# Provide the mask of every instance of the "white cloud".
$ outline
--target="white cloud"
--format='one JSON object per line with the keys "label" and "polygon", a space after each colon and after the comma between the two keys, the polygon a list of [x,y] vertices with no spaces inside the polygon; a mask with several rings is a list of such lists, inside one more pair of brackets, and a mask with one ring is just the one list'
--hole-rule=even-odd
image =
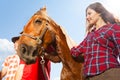
{"label": "white cloud", "polygon": [[0,55],[0,61],[3,61],[7,56],[15,53],[14,46],[13,48],[13,43],[9,41],[6,39],[0,39],[0,53],[1,57]]}

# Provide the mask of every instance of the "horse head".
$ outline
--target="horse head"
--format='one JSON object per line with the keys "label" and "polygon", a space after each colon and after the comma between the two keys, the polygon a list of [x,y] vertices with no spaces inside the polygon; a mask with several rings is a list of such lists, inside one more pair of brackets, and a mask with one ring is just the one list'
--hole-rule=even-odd
{"label": "horse head", "polygon": [[45,52],[53,54],[51,55],[56,55],[57,53],[56,37],[56,35],[58,30],[59,29],[54,26],[58,26],[59,28],[59,25],[55,24],[55,23],[47,14],[45,6],[44,8],[42,8],[33,15],[28,22],[24,27],[20,37],[19,38],[18,43],[19,41],[19,44],[17,52],[20,58],[22,59],[28,64],[34,63],[36,60],[37,56],[44,55]]}
{"label": "horse head", "polygon": [[[35,62],[37,57],[40,56],[43,58],[43,56],[44,56],[50,60],[54,62],[62,62],[63,67],[61,73],[61,80],[82,80],[82,63],[80,63],[75,61],[70,54],[70,47],[69,43],[71,43],[70,41],[64,32],[64,30],[62,30],[61,26],[57,25],[56,22],[53,21],[47,14],[45,6],[44,8],[42,8],[32,16],[28,22],[24,27],[20,37],[19,36],[18,45],[19,43],[17,52],[20,58],[26,62],[27,64],[31,64]],[[82,59],[81,56],[80,59]]]}

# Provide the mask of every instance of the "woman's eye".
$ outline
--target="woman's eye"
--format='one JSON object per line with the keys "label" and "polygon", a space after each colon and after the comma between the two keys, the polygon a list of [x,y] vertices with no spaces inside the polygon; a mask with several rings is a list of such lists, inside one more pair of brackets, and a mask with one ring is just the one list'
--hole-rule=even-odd
{"label": "woman's eye", "polygon": [[89,15],[91,15],[90,11],[88,14]]}

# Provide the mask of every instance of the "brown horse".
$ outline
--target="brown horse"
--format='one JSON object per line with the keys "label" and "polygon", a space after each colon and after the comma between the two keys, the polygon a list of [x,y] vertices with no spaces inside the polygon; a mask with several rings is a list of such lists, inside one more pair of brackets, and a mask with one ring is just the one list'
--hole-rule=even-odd
{"label": "brown horse", "polygon": [[68,46],[65,34],[63,32],[60,26],[53,21],[47,14],[46,12],[46,8],[43,8],[38,11],[38,12],[33,15],[29,21],[24,27],[23,31],[19,39],[18,54],[20,57],[22,59],[28,64],[34,63],[36,61],[36,57],[39,56],[44,56],[53,62],[62,62],[63,68],[62,66],[61,76],[61,80],[82,80],[82,63],[76,61],[71,57],[70,52],[69,46]]}

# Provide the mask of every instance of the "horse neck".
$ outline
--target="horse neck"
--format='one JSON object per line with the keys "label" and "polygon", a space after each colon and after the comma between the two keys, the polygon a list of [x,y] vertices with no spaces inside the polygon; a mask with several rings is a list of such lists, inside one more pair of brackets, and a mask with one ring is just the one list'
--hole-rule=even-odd
{"label": "horse neck", "polygon": [[[58,46],[62,48],[60,48],[60,53],[58,53],[59,57],[61,58],[62,64],[64,68],[65,69],[72,72],[77,75],[77,74],[81,72],[82,64],[77,62],[74,60],[73,59],[70,53],[70,50],[67,44],[67,42],[65,38],[61,38],[61,40]],[[75,68],[73,67],[78,66]]]}
{"label": "horse neck", "polygon": [[78,63],[74,61],[70,54],[70,49],[68,45],[66,35],[65,36],[63,32],[60,28],[59,33],[59,37],[61,41],[59,41],[58,45],[59,43],[58,47],[60,47],[60,51],[59,56],[61,59],[63,63],[63,65],[66,64],[70,67],[71,65],[72,67],[77,64],[78,64]]}

